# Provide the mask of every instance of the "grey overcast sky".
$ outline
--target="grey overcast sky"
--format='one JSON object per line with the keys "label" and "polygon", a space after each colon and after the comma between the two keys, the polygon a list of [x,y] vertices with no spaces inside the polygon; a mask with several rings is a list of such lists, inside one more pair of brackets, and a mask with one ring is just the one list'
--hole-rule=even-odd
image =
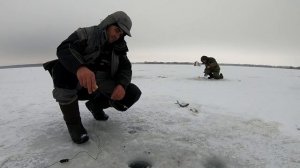
{"label": "grey overcast sky", "polygon": [[149,1],[135,0],[111,1],[89,0],[82,1],[73,0],[0,0],[0,51],[1,65],[40,63],[56,58],[56,47],[66,38],[79,27],[84,27],[98,24],[101,20],[111,13],[120,10],[125,11],[133,20],[132,37],[126,37],[129,48],[128,56],[132,62],[151,61],[167,61],[190,62],[197,61],[203,55],[214,57],[221,63],[231,63],[300,66],[300,0],[294,0],[167,0],[153,0]]}

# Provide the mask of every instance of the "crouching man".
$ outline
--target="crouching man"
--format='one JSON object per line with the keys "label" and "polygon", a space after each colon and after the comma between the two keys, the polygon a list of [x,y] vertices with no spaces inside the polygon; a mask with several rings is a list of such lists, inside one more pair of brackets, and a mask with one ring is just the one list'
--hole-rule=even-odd
{"label": "crouching man", "polygon": [[96,120],[107,120],[109,116],[105,114],[103,110],[109,107],[113,107],[120,111],[125,111],[138,101],[141,95],[140,89],[131,82],[132,74],[131,63],[127,57],[128,48],[124,38],[126,35],[131,36],[130,31],[132,24],[131,20],[127,14],[121,11],[119,11],[107,16],[99,25],[88,27],[78,29],[74,32],[58,46],[57,51],[58,59],[48,62],[43,65],[45,69],[49,71],[53,79],[54,85],[53,96],[59,104],[70,135],[73,141],[78,144],[88,141],[89,137],[86,130],[82,124],[78,104],[78,100],[87,100],[86,106]]}
{"label": "crouching man", "polygon": [[205,64],[204,76],[209,76],[208,79],[223,79],[223,75],[224,74],[220,73],[220,68],[216,60],[212,57],[203,56],[201,57],[201,61],[204,65]]}

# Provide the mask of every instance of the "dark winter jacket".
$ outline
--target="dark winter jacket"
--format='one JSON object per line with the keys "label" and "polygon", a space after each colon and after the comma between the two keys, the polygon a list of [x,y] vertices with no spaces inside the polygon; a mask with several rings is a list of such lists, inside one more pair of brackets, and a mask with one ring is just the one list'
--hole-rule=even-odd
{"label": "dark winter jacket", "polygon": [[[218,70],[216,71],[220,70],[220,68],[216,60],[212,57],[207,57],[206,62],[204,63],[206,68],[210,70],[211,71],[215,71]],[[209,68],[206,67],[210,66],[209,67]]]}
{"label": "dark winter jacket", "polygon": [[111,75],[111,77],[117,84],[121,84],[125,89],[131,81],[132,73],[131,64],[127,56],[128,49],[125,41],[123,36],[117,41],[111,44],[107,42],[106,30],[107,26],[114,24],[118,24],[118,15],[114,16],[113,14],[107,17],[98,25],[89,27],[79,28],[74,32],[65,40],[58,46],[57,50],[57,54],[59,62],[69,71],[75,74],[80,66],[85,66],[95,72],[98,71],[102,71],[106,72]]}

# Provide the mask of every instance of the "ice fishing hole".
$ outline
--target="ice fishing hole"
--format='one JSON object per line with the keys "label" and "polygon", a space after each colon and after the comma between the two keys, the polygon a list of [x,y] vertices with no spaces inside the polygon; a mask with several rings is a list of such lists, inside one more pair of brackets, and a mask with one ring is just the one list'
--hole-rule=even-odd
{"label": "ice fishing hole", "polygon": [[212,157],[212,158],[207,159],[204,164],[203,166],[206,168],[227,168],[227,167],[223,160],[220,159],[216,157]]}
{"label": "ice fishing hole", "polygon": [[138,160],[140,161],[134,161],[128,165],[129,167],[130,168],[150,168],[153,166],[151,164],[145,161],[144,161]]}

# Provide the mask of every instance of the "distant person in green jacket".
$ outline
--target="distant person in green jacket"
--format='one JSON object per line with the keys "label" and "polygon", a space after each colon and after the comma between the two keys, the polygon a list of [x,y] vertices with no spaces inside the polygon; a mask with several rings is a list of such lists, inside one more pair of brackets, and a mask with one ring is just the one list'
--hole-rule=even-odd
{"label": "distant person in green jacket", "polygon": [[205,65],[204,76],[209,76],[208,79],[223,79],[223,75],[224,74],[220,73],[220,68],[216,60],[212,57],[202,56],[201,58],[201,62]]}

